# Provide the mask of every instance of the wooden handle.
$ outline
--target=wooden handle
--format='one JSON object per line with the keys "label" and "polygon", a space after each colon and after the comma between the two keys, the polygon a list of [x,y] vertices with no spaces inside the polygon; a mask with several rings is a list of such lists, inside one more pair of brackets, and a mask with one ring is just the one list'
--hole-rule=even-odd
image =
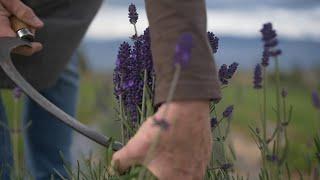
{"label": "wooden handle", "polygon": [[30,42],[33,42],[34,40],[34,34],[29,30],[31,29],[30,26],[29,26],[19,19],[13,16],[10,18],[12,29],[16,32],[18,37],[22,39],[26,40]]}
{"label": "wooden handle", "polygon": [[19,30],[26,28],[29,28],[29,26],[17,18],[18,17],[13,16],[10,18],[12,29],[16,32]]}

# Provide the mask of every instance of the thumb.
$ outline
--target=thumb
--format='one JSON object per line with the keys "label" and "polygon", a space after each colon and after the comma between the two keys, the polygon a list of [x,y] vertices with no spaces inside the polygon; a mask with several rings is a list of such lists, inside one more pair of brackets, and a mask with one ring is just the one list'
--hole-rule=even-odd
{"label": "thumb", "polygon": [[150,133],[146,132],[146,123],[143,124],[143,125],[137,133],[127,144],[127,145],[113,155],[112,161],[112,165],[116,166],[114,167],[113,167],[121,173],[125,171],[131,167],[131,166],[139,164],[142,164],[144,160],[150,146],[152,138],[153,135],[150,135]]}
{"label": "thumb", "polygon": [[124,172],[132,166],[136,164],[138,164],[138,159],[134,157],[136,156],[130,148],[131,147],[125,146],[119,151],[114,154],[112,158],[111,164],[112,168],[114,168],[117,172],[122,173]]}
{"label": "thumb", "polygon": [[31,8],[27,6],[19,0],[6,0],[2,2],[6,9],[12,14],[27,24],[37,29],[43,27],[43,22],[36,16],[34,12]]}
{"label": "thumb", "polygon": [[142,143],[140,139],[136,138],[134,138],[130,140],[127,145],[113,155],[112,160],[112,164],[116,170],[122,173],[128,169],[132,166],[137,164],[141,164],[143,160],[146,153],[146,149],[150,146],[148,144],[144,143]]}

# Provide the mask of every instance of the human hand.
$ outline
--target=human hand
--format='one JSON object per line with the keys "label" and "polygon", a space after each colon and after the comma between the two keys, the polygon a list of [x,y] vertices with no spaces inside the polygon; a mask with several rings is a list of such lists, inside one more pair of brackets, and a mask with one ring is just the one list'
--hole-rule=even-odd
{"label": "human hand", "polygon": [[[19,0],[0,0],[0,37],[15,37],[17,36],[15,32],[13,30],[11,26],[10,19],[9,19],[11,16],[15,16],[22,21],[28,25],[30,30],[34,33],[35,33],[36,29],[38,29],[42,28],[44,24],[43,23],[35,14],[32,9],[27,6],[24,4]],[[33,54],[42,50],[42,44],[38,42],[32,42],[30,47],[24,47],[26,46],[16,48],[13,52],[14,53],[27,56],[31,56]]]}
{"label": "human hand", "polygon": [[[165,119],[169,125],[169,129],[161,131],[160,140],[156,148],[154,155],[149,163],[144,165],[155,175],[161,180],[172,179],[180,180],[181,179],[185,180],[190,179],[203,179],[208,164],[210,160],[212,144],[212,140],[209,121],[209,101],[181,101],[177,102],[172,102],[161,106],[158,111],[153,117],[149,117],[143,124],[137,133],[128,143],[125,147],[113,155],[112,161],[118,171],[122,172],[126,170],[131,166],[137,164],[143,164],[149,149],[161,127],[155,125],[155,121]],[[169,106],[166,115],[164,114],[166,106]]]}

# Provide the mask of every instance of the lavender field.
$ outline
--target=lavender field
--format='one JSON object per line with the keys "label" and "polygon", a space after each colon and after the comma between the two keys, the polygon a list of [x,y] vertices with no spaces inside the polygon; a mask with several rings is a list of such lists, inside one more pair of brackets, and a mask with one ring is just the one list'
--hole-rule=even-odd
{"label": "lavender field", "polygon": [[[210,106],[211,114],[210,122],[213,141],[212,157],[207,169],[205,179],[211,180],[240,179],[278,180],[283,179],[320,179],[320,43],[320,25],[314,21],[320,17],[320,3],[312,0],[304,1],[270,1],[263,3],[252,0],[233,1],[211,0],[208,3],[208,18],[209,28],[208,37],[217,65],[222,94],[221,102],[212,101]],[[133,1],[137,6],[140,19],[128,22],[128,5],[132,2],[111,0],[103,6],[96,20],[92,25],[79,51],[81,59],[81,83],[78,119],[96,130],[125,144],[137,131],[146,118],[156,112],[153,104],[155,76],[152,63],[149,32],[142,1]],[[74,139],[74,162],[65,164],[71,179],[155,179],[155,177],[142,166],[136,166],[124,173],[118,173],[111,161],[113,152],[111,148],[107,150],[75,134]],[[177,45],[183,52],[176,51],[175,74],[171,88],[173,94],[182,69],[188,60],[183,55],[190,53],[190,41],[188,34],[183,34]],[[4,96],[4,102],[10,105],[8,115],[11,120],[19,118],[15,112],[23,106],[20,101],[13,100],[12,92],[7,91]],[[123,22],[116,26],[112,22],[103,20],[108,15],[108,9],[113,13],[117,22]],[[22,163],[23,152],[22,142],[17,152]],[[159,124],[161,134],[166,132],[166,123]],[[299,17],[293,20],[297,13],[301,13]],[[249,7],[242,3],[250,3]],[[229,16],[228,12],[234,12]]]}

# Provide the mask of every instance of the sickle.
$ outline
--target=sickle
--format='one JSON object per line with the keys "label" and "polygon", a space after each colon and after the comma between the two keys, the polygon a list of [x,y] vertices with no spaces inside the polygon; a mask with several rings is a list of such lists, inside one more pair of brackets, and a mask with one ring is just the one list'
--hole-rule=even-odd
{"label": "sickle", "polygon": [[113,142],[112,139],[105,136],[95,131],[90,129],[63,111],[48,100],[44,97],[27,82],[17,70],[13,64],[11,58],[11,51],[16,48],[20,46],[29,46],[30,48],[30,43],[26,41],[22,40],[18,38],[6,37],[2,37],[4,38],[0,38],[0,65],[6,74],[12,81],[16,83],[16,85],[22,89],[26,95],[27,95],[43,108],[50,113],[55,116],[59,120],[71,128],[88,138],[105,147],[109,147],[111,144],[113,150],[116,151],[122,148],[122,144],[118,142]]}

